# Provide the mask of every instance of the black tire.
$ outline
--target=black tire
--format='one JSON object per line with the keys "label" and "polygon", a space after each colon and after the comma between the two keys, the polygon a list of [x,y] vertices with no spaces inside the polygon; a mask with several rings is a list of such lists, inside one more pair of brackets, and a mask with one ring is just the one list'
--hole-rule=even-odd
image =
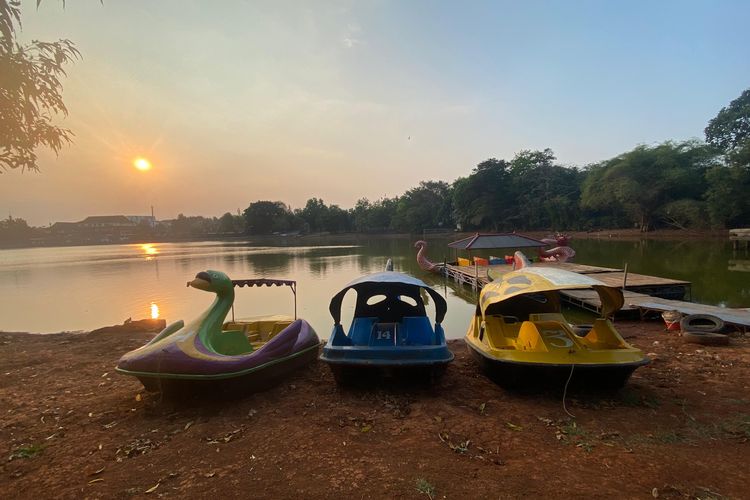
{"label": "black tire", "polygon": [[682,336],[684,342],[710,346],[725,346],[729,344],[729,336],[712,332],[698,331],[683,331]]}
{"label": "black tire", "polygon": [[706,314],[693,314],[684,317],[680,322],[680,327],[683,332],[698,332],[717,333],[723,331],[725,327],[724,321],[715,316]]}

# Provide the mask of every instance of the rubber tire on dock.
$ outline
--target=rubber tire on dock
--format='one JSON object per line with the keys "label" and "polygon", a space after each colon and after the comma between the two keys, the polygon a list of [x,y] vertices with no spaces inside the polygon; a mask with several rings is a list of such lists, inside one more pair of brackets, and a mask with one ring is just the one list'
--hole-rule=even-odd
{"label": "rubber tire on dock", "polygon": [[717,333],[723,331],[725,327],[724,321],[714,315],[702,314],[692,314],[684,317],[680,322],[680,327],[683,332],[706,332]]}
{"label": "rubber tire on dock", "polygon": [[724,346],[729,345],[729,336],[712,332],[700,331],[683,331],[682,336],[683,342],[692,343],[710,346]]}

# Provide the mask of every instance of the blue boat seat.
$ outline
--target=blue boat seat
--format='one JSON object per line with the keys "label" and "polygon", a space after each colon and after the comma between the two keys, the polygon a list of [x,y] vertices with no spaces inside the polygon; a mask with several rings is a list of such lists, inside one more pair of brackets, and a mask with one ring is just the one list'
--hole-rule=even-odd
{"label": "blue boat seat", "polygon": [[377,321],[378,317],[360,317],[353,319],[349,334],[349,336],[353,345],[358,346],[369,345],[373,324]]}
{"label": "blue boat seat", "polygon": [[401,345],[431,345],[435,344],[435,335],[428,317],[424,316],[403,317],[401,325],[403,326],[399,332],[398,343]]}
{"label": "blue boat seat", "polygon": [[392,346],[396,345],[398,323],[392,322],[380,322],[373,324],[369,345],[374,346]]}

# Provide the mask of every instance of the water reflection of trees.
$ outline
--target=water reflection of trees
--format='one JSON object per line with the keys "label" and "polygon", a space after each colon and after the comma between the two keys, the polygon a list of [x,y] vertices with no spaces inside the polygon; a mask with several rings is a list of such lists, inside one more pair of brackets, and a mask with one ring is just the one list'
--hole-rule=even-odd
{"label": "water reflection of trees", "polygon": [[253,253],[251,254],[246,254],[244,259],[247,270],[250,274],[260,276],[287,274],[290,269],[291,263],[294,257],[288,253]]}
{"label": "water reflection of trees", "polygon": [[730,307],[748,307],[739,302],[743,299],[738,297],[738,291],[748,287],[745,282],[748,275],[728,269],[727,263],[731,257],[731,243],[726,240],[702,240],[642,240],[634,241],[590,240],[579,240],[574,244],[577,252],[576,261],[585,264],[621,268],[627,263],[629,272],[689,281],[692,283],[691,297],[693,301],[710,304],[725,304]]}

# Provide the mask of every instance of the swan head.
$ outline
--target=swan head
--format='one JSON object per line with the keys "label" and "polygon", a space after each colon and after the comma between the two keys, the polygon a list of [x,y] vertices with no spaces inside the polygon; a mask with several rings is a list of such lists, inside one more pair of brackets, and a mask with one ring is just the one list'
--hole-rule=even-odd
{"label": "swan head", "polygon": [[414,247],[415,248],[419,248],[424,247],[426,246],[426,242],[423,240],[419,240],[415,242]]}
{"label": "swan head", "polygon": [[188,282],[187,286],[206,291],[217,293],[226,293],[233,290],[233,285],[231,280],[225,273],[218,271],[208,270],[197,273],[194,279]]}

